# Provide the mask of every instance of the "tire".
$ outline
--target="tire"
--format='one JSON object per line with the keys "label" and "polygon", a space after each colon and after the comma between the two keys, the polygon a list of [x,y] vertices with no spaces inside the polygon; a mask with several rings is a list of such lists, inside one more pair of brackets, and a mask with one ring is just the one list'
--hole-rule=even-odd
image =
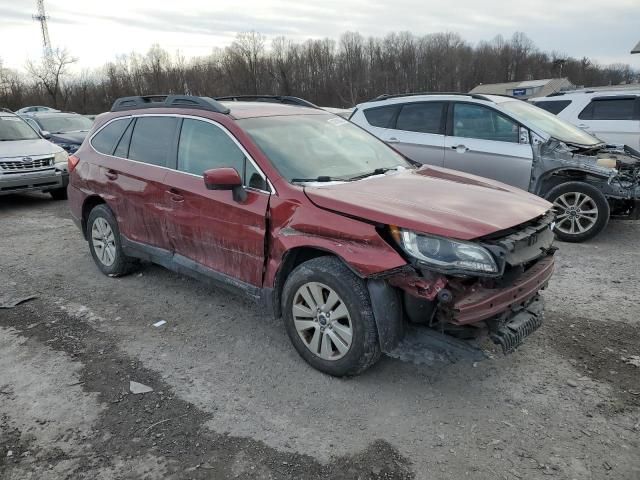
{"label": "tire", "polygon": [[66,186],[62,188],[61,188],[56,189],[48,191],[54,200],[65,200],[68,198]]}
{"label": "tire", "polygon": [[583,182],[576,181],[561,184],[550,190],[545,196],[553,204],[557,211],[556,224],[554,231],[559,239],[568,242],[581,242],[593,238],[606,227],[610,214],[610,206],[604,194],[594,186]]}
{"label": "tire", "polygon": [[[90,213],[87,222],[87,237],[91,254],[98,268],[106,275],[113,277],[125,275],[132,272],[137,267],[137,260],[126,256],[123,251],[120,238],[120,234],[117,222],[112,212],[107,205],[102,204],[93,208]],[[100,249],[98,245],[108,245]]]}
{"label": "tire", "polygon": [[[359,278],[338,259],[331,256],[323,256],[304,262],[293,270],[284,284],[282,298],[283,319],[288,336],[299,354],[314,368],[330,375],[339,377],[358,375],[376,363],[381,355],[376,325],[367,288],[363,280]],[[314,298],[322,298],[317,304],[324,302],[321,312],[314,309]],[[329,307],[326,303],[331,297],[333,305]]]}

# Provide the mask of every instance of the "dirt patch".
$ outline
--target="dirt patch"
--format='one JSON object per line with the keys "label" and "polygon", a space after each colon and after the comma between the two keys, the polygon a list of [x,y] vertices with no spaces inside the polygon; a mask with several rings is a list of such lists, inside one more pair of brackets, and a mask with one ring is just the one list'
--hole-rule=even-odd
{"label": "dirt patch", "polygon": [[[40,299],[9,310],[0,311],[0,325],[14,328],[23,336],[45,344],[54,350],[64,352],[83,367],[79,370],[79,383],[84,391],[98,393],[98,400],[106,405],[85,441],[90,447],[90,454],[76,460],[71,471],[66,472],[67,478],[92,478],[95,472],[118,469],[118,465],[132,460],[159,457],[163,459],[166,472],[162,478],[188,478],[197,479],[220,478],[335,479],[413,479],[409,461],[387,442],[375,441],[360,454],[335,458],[327,464],[322,464],[310,456],[278,451],[258,441],[213,432],[203,426],[212,416],[179,399],[158,373],[146,368],[138,361],[126,355],[115,346],[114,339],[62,311],[50,307]],[[3,418],[2,451],[15,450],[11,457],[4,458],[0,464],[0,476],[26,460],[21,454],[29,449],[23,436]],[[152,387],[154,392],[138,395],[129,394],[128,388],[130,379]],[[49,464],[66,459],[60,453],[51,451],[42,456]],[[137,473],[117,472],[117,478],[139,478]]]}
{"label": "dirt patch", "polygon": [[610,325],[605,322],[583,318],[564,317],[560,319],[552,319],[546,323],[544,331],[546,343],[569,361],[583,374],[596,380],[605,382],[612,386],[616,397],[600,404],[604,412],[619,413],[640,406],[640,344],[640,332],[637,326],[619,322]]}

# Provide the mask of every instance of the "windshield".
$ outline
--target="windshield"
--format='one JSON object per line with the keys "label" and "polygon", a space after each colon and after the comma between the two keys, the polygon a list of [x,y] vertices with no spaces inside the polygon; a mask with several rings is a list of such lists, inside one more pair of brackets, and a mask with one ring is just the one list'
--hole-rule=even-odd
{"label": "windshield", "polygon": [[504,110],[513,114],[519,117],[524,121],[525,125],[530,125],[543,131],[562,142],[586,146],[596,145],[602,143],[602,141],[571,124],[544,110],[531,104],[519,100],[502,102],[500,105]]}
{"label": "windshield", "polygon": [[28,140],[41,138],[26,122],[25,122],[20,118],[16,116],[0,116],[0,141]]}
{"label": "windshield", "polygon": [[245,119],[239,122],[269,159],[282,176],[289,181],[296,179],[314,179],[318,177],[326,177],[345,180],[377,170],[391,169],[399,167],[409,168],[410,164],[399,154],[382,142],[345,119],[332,115],[302,115],[265,117]]}
{"label": "windshield", "polygon": [[57,115],[55,116],[38,118],[37,120],[41,126],[42,130],[47,131],[54,134],[59,133],[64,133],[78,131],[89,131],[92,125],[92,121],[80,115]]}

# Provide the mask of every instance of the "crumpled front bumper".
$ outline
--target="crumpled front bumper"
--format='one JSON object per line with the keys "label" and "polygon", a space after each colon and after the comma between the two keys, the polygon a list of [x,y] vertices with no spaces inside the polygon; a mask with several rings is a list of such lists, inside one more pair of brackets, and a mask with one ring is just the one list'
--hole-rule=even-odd
{"label": "crumpled front bumper", "polygon": [[503,312],[514,310],[531,300],[541,289],[545,288],[553,273],[555,262],[552,254],[539,261],[520,276],[508,287],[495,289],[479,287],[471,289],[468,292],[456,295],[455,302],[447,308],[451,316],[449,322],[459,325],[471,324],[491,318]]}

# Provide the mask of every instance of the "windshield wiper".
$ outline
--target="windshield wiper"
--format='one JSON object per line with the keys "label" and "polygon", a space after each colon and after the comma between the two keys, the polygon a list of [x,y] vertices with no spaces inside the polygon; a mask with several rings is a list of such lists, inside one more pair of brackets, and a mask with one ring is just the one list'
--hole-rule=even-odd
{"label": "windshield wiper", "polygon": [[346,181],[342,178],[340,178],[328,176],[317,176],[319,177],[311,178],[297,178],[291,179],[291,183],[295,183],[316,182],[321,182],[342,181]]}
{"label": "windshield wiper", "polygon": [[376,175],[380,175],[385,173],[389,171],[396,170],[400,167],[398,166],[394,167],[383,167],[374,169],[373,171],[362,174],[355,176],[349,178],[350,181],[357,180],[365,178]]}

